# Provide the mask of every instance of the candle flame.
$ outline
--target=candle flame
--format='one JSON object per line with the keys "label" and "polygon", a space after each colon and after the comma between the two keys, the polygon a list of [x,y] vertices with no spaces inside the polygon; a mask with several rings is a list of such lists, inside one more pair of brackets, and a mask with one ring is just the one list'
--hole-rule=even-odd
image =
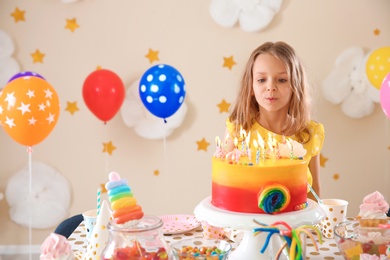
{"label": "candle flame", "polygon": [[259,146],[263,149],[264,149],[265,143],[263,139],[257,131],[258,142]]}
{"label": "candle flame", "polygon": [[220,147],[221,142],[219,137],[217,136],[215,139],[217,147]]}
{"label": "candle flame", "polygon": [[246,137],[245,141],[246,141],[247,146],[249,146],[250,140],[250,131]]}
{"label": "candle flame", "polygon": [[258,143],[254,138],[253,143],[254,147],[257,149],[259,146],[258,147]]}

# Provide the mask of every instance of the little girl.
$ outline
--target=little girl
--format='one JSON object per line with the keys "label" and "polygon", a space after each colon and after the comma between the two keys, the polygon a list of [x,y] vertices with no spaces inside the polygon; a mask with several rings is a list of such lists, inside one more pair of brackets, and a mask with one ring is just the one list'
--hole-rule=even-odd
{"label": "little girl", "polygon": [[[241,83],[236,102],[227,121],[227,152],[233,151],[235,145],[233,141],[236,137],[240,143],[241,130],[245,130],[252,139],[257,139],[257,132],[266,141],[270,136],[278,142],[282,142],[289,138],[302,144],[307,152],[304,158],[308,163],[308,182],[320,197],[319,169],[320,165],[319,155],[324,139],[324,129],[322,124],[310,120],[310,102],[308,84],[305,71],[293,48],[284,42],[266,42],[254,50],[248,60]],[[309,198],[315,198],[309,194]]]}

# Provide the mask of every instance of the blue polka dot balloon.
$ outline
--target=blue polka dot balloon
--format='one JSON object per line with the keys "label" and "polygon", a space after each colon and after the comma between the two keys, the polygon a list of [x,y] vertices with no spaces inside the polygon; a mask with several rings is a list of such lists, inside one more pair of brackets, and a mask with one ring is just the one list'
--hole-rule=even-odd
{"label": "blue polka dot balloon", "polygon": [[178,70],[169,65],[163,64],[159,64],[148,69],[143,75],[140,81],[139,90],[140,97],[145,107],[154,115],[158,117],[163,118],[166,123],[166,118],[167,118],[174,114],[182,105],[186,94],[185,83],[184,79]]}

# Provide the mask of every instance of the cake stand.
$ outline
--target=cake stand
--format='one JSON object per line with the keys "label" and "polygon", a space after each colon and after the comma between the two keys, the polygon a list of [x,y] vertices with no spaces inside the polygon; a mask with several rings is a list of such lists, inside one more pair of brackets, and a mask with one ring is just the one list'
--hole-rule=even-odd
{"label": "cake stand", "polygon": [[[266,250],[263,254],[260,252],[266,240],[268,233],[260,233],[255,236],[252,229],[261,227],[252,220],[256,219],[258,221],[269,225],[277,221],[283,221],[290,225],[292,228],[302,225],[313,225],[319,223],[325,214],[321,207],[317,203],[312,200],[308,199],[308,207],[302,210],[275,215],[238,213],[220,209],[211,204],[211,195],[199,203],[194,210],[195,217],[200,221],[204,221],[213,226],[223,228],[232,228],[243,231],[243,239],[234,251],[229,254],[229,260],[256,259],[273,259],[275,255],[283,243],[282,239],[277,236],[272,236],[271,241]],[[287,252],[284,249],[280,259],[289,259]]]}

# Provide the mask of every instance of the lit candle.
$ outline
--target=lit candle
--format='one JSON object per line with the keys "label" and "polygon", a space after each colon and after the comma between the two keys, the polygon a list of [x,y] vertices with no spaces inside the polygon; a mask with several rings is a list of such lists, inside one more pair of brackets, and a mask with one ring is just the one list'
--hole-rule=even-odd
{"label": "lit candle", "polygon": [[257,141],[261,149],[262,155],[262,160],[265,161],[266,157],[265,147],[265,143],[263,139],[257,131],[257,135],[258,139]]}
{"label": "lit candle", "polygon": [[220,158],[222,157],[220,156],[224,153],[222,153],[221,144],[220,138],[218,136],[215,138],[216,146],[216,150],[214,154],[215,157]]}
{"label": "lit candle", "polygon": [[227,141],[229,137],[229,133],[226,133],[225,139],[224,142],[224,150],[227,151]]}
{"label": "lit candle", "polygon": [[251,161],[251,157],[250,142],[250,133],[249,131],[248,135],[247,135],[245,140],[246,144],[246,151],[249,161]]}
{"label": "lit candle", "polygon": [[243,127],[241,125],[240,130],[240,137],[242,141],[241,144],[242,145],[241,150],[244,151],[246,150],[245,144],[246,134],[245,130],[241,128]]}
{"label": "lit candle", "polygon": [[292,140],[290,138],[287,140],[287,144],[290,150],[290,160],[293,160],[294,159],[294,155],[293,150]]}
{"label": "lit candle", "polygon": [[253,143],[253,144],[256,150],[256,164],[259,164],[260,152],[259,146],[256,140],[254,138]]}
{"label": "lit candle", "polygon": [[240,154],[240,152],[238,148],[238,139],[236,138],[234,138],[234,143],[235,147],[234,152],[235,150],[235,154],[232,155],[235,157],[237,163],[238,163],[240,156],[239,152]]}

